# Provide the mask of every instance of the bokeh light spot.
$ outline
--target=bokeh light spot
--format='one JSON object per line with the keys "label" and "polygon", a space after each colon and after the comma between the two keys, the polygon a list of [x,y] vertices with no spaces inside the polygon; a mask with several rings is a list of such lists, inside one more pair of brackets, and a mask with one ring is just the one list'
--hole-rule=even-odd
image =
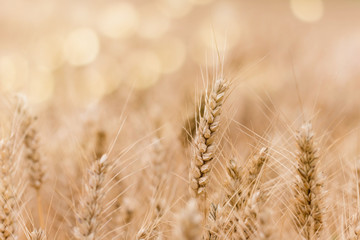
{"label": "bokeh light spot", "polygon": [[161,70],[161,64],[160,60],[157,55],[153,52],[149,50],[139,50],[132,53],[126,63],[124,67],[127,72],[126,76],[128,76],[127,80],[129,84],[133,86],[137,89],[145,89],[149,87],[154,85],[158,80],[160,76]]}
{"label": "bokeh light spot", "polygon": [[128,37],[136,30],[139,20],[138,14],[134,6],[127,2],[121,2],[111,5],[110,5],[103,9],[99,16],[99,20],[98,23],[101,33],[110,38],[123,38]]}
{"label": "bokeh light spot", "polygon": [[291,10],[295,17],[302,21],[307,22],[314,22],[319,20],[322,18],[324,9],[323,2],[322,0],[291,0],[290,2]]}
{"label": "bokeh light spot", "polygon": [[185,59],[186,53],[186,48],[184,43],[180,40],[176,38],[172,37],[168,37],[159,42],[159,46],[157,50],[158,55],[161,61],[162,68],[162,72],[165,73],[171,73],[175,71],[181,67]]}
{"label": "bokeh light spot", "polygon": [[81,91],[82,100],[86,102],[92,102],[100,100],[103,96],[105,92],[106,84],[106,82],[101,73],[95,69],[87,69],[82,75],[81,79],[77,82],[78,90]]}
{"label": "bokeh light spot", "polygon": [[147,8],[142,12],[141,17],[141,22],[138,29],[137,34],[141,37],[147,39],[155,39],[160,37],[168,30],[170,25],[170,21],[169,18],[163,15],[159,14],[154,14],[155,9],[152,6],[151,8]]}
{"label": "bokeh light spot", "polygon": [[56,69],[61,66],[64,60],[62,52],[62,47],[64,43],[64,39],[60,36],[54,35],[49,35],[43,37],[39,39],[34,49],[34,53],[35,61],[39,67],[43,68],[47,70],[52,70]]}
{"label": "bokeh light spot", "polygon": [[96,33],[92,29],[86,28],[80,28],[82,29],[77,29],[70,33],[65,42],[64,47],[64,55],[66,60],[72,65],[77,66],[86,65],[92,62],[96,57],[98,53],[99,49],[99,41]]}
{"label": "bokeh light spot", "polygon": [[201,5],[208,4],[214,0],[190,0],[191,3]]}
{"label": "bokeh light spot", "polygon": [[0,57],[0,86],[2,90],[9,91],[18,91],[22,89],[26,84],[28,77],[28,70],[29,72],[28,61],[20,55],[12,55],[10,56],[4,56]]}
{"label": "bokeh light spot", "polygon": [[189,51],[194,61],[200,64],[205,64],[209,66],[213,64],[213,61],[207,61],[219,53],[222,55],[231,50],[234,46],[238,45],[243,29],[239,15],[230,3],[222,2],[218,2],[213,8],[212,14],[206,19],[205,19],[197,26],[198,30],[194,36],[193,45]]}
{"label": "bokeh light spot", "polygon": [[31,74],[31,76],[30,83],[28,87],[29,87],[29,94],[28,92],[30,102],[34,104],[37,104],[42,103],[47,101],[53,96],[55,85],[55,81],[53,76],[50,72],[37,69]]}
{"label": "bokeh light spot", "polygon": [[189,0],[158,0],[158,4],[159,8],[164,15],[169,17],[172,18],[179,18],[184,16],[189,13],[193,5],[191,4]]}

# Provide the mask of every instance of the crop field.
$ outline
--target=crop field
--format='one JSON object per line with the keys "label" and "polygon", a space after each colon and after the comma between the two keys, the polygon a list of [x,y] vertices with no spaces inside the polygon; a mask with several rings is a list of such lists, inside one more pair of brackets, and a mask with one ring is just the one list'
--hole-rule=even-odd
{"label": "crop field", "polygon": [[116,0],[0,0],[0,240],[229,240],[360,240],[360,0]]}

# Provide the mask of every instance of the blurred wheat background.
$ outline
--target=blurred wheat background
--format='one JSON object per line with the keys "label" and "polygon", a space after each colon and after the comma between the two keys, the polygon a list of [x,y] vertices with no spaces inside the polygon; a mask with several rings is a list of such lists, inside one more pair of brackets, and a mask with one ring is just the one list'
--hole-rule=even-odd
{"label": "blurred wheat background", "polygon": [[[264,1],[223,0],[102,0],[60,0],[10,0],[0,0],[0,158],[2,166],[0,224],[0,239],[282,239],[360,239],[359,149],[360,97],[360,0],[283,0]],[[212,133],[217,139],[212,143]]]}

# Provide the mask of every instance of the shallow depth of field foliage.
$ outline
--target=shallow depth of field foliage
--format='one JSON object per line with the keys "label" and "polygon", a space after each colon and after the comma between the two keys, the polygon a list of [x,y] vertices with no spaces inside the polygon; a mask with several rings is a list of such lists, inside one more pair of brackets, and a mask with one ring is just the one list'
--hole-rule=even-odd
{"label": "shallow depth of field foliage", "polygon": [[107,0],[101,1],[71,0],[0,0],[0,240],[37,240],[56,239],[103,240],[107,239],[174,240],[273,240],[277,239],[310,240],[360,240],[360,63],[360,2],[355,0],[270,0],[247,1],[243,0]]}

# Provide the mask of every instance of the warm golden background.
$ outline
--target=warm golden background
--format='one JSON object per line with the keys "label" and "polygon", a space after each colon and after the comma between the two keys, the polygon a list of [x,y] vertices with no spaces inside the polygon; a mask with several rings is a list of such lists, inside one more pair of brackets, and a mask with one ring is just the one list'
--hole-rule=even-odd
{"label": "warm golden background", "polygon": [[25,94],[33,107],[44,114],[55,114],[89,112],[103,102],[107,107],[111,101],[120,109],[129,94],[141,110],[156,102],[156,111],[149,110],[149,114],[156,115],[165,111],[169,119],[184,120],[193,109],[194,97],[203,86],[203,75],[217,63],[217,52],[224,58],[225,75],[233,80],[234,84],[232,105],[236,113],[235,120],[258,132],[267,127],[257,113],[269,123],[273,117],[270,113],[282,117],[292,122],[303,114],[308,118],[322,117],[326,120],[323,126],[327,129],[337,125],[341,128],[353,129],[359,118],[359,102],[358,94],[360,70],[358,58],[360,54],[360,2],[355,0],[340,1],[302,0],[276,1],[159,0],[149,1],[40,1],[2,0],[0,10],[0,89],[3,94],[18,92]]}
{"label": "warm golden background", "polygon": [[[351,170],[359,153],[360,93],[360,0],[331,1],[313,0],[141,0],[121,1],[99,0],[0,0],[0,92],[8,100],[16,93],[24,94],[28,100],[31,111],[38,116],[38,130],[47,173],[44,204],[50,207],[55,224],[46,224],[49,236],[67,239],[69,229],[66,224],[56,225],[57,221],[71,223],[71,219],[64,221],[59,215],[71,216],[70,211],[56,211],[56,204],[51,203],[51,196],[56,196],[60,205],[81,189],[78,184],[88,162],[93,156],[99,135],[104,134],[103,149],[109,149],[124,119],[126,120],[112,153],[115,157],[124,149],[129,148],[119,169],[125,179],[121,184],[127,195],[121,204],[126,207],[129,202],[141,207],[127,233],[116,232],[114,236],[132,239],[143,224],[149,202],[146,194],[138,195],[144,188],[142,178],[152,156],[149,152],[155,137],[164,140],[166,157],[170,160],[170,182],[177,189],[163,194],[171,207],[166,219],[170,219],[187,196],[188,163],[191,157],[188,147],[183,145],[184,139],[183,133],[187,120],[194,116],[196,105],[208,79],[212,80],[220,55],[225,77],[231,80],[231,92],[224,111],[223,151],[226,157],[237,156],[242,160],[257,150],[259,145],[268,145],[272,150],[273,162],[269,163],[273,204],[276,211],[274,224],[280,231],[279,240],[296,236],[290,220],[291,214],[290,203],[295,146],[294,133],[303,121],[312,120],[322,154],[321,170],[328,179],[328,206],[332,206],[328,218],[327,236],[338,237],[350,209],[345,193],[351,188],[345,185],[353,175]],[[7,100],[1,106],[0,120],[4,121],[12,114]],[[215,178],[220,184],[224,167],[221,160],[216,164]],[[60,195],[57,189],[67,189],[69,185],[74,186],[74,192]],[[172,222],[165,226],[165,239],[169,239]],[[7,132],[5,125],[0,130]],[[31,221],[25,220],[29,227]]]}
{"label": "warm golden background", "polygon": [[216,41],[220,52],[224,55],[228,74],[234,75],[247,85],[260,87],[270,92],[275,91],[287,85],[290,91],[296,81],[301,85],[311,82],[317,90],[322,83],[322,91],[329,91],[329,86],[335,86],[339,89],[346,88],[353,83],[358,73],[359,37],[359,1],[322,1],[318,0],[262,1],[173,0],[137,1],[87,1],[83,0],[71,1],[26,1],[14,0],[1,2],[0,15],[0,68],[1,90],[6,91],[20,91],[28,95],[32,103],[44,106],[51,104],[52,99],[63,98],[77,106],[85,107],[113,93],[127,85],[133,85],[136,90],[152,91],[157,87],[176,85],[180,88],[167,88],[175,94],[189,82],[197,81],[201,69],[212,65]]}

